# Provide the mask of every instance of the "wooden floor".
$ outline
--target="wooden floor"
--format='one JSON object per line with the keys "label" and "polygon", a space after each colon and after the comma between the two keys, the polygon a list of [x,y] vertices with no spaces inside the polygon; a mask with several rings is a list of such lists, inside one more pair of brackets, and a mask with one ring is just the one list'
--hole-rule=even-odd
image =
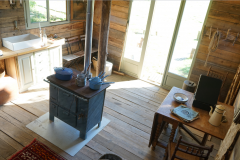
{"label": "wooden floor", "polygon": [[[107,79],[107,81],[116,81],[107,91],[103,116],[112,121],[97,135],[73,157],[72,157],[57,147],[27,128],[26,125],[49,111],[49,96],[48,85],[44,83],[33,87],[28,91],[20,94],[19,98],[3,106],[0,106],[0,160],[10,158],[10,156],[20,150],[31,142],[35,138],[49,147],[54,151],[67,159],[89,160],[94,159],[98,159],[102,154],[109,153],[115,153],[126,159],[132,160],[145,159],[162,159],[165,151],[163,148],[157,147],[155,151],[152,151],[148,146],[154,112],[155,112],[165,97],[168,93],[168,91],[145,82],[126,76],[120,76],[114,74]],[[220,141],[212,136],[211,141],[207,141],[207,145],[215,144],[214,149],[211,155],[211,160],[215,156],[220,145]],[[167,142],[171,131],[171,126],[169,126],[160,137],[160,140]],[[192,139],[183,132],[185,131],[180,131],[179,134],[183,135],[185,140],[192,141]]]}

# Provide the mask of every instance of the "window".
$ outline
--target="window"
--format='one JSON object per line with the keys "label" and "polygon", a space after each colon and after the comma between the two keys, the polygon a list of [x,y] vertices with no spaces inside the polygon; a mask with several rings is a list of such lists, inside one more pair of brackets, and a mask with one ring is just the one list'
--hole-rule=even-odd
{"label": "window", "polygon": [[26,0],[25,3],[24,7],[25,17],[27,25],[27,29],[36,28],[40,27],[39,26],[39,22],[41,25],[41,27],[56,25],[67,23],[69,23],[70,17],[70,10],[69,12],[70,5],[69,0]]}

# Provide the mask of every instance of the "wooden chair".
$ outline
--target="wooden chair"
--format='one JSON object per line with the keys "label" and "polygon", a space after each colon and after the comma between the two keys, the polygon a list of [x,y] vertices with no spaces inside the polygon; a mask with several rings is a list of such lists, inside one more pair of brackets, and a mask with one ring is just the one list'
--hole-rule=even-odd
{"label": "wooden chair", "polygon": [[166,154],[165,159],[170,160],[178,159],[183,160],[199,160],[201,159],[208,160],[209,156],[213,149],[213,145],[210,146],[212,147],[205,147],[200,145],[196,145],[191,143],[186,142],[182,140],[182,136],[180,136],[177,143],[172,142],[168,144]]}
{"label": "wooden chair", "polygon": [[240,131],[238,131],[230,147],[228,148],[226,154],[225,152],[225,156],[224,160],[229,160],[231,156],[233,150],[237,142],[240,135]]}
{"label": "wooden chair", "polygon": [[[83,49],[84,50],[85,50],[84,46],[85,48],[85,35],[80,35],[80,39]],[[92,47],[92,49],[91,53],[95,53],[98,52],[98,48],[96,47]]]}
{"label": "wooden chair", "polygon": [[80,40],[84,51],[85,44],[84,46],[85,39],[85,35],[80,35]]}
{"label": "wooden chair", "polygon": [[[68,67],[69,67],[75,64],[78,60],[80,58],[84,56],[84,52],[85,51],[81,50],[80,44],[80,40],[78,36],[74,36],[76,37],[66,38],[65,41],[67,45],[67,48],[68,54],[64,56],[63,55],[63,60],[65,61],[63,65],[63,66]],[[78,51],[73,53],[72,44],[77,42],[79,50]],[[66,66],[65,66],[68,61],[70,63]],[[83,49],[83,46],[82,47]]]}
{"label": "wooden chair", "polygon": [[[222,80],[222,84],[221,89],[222,90],[224,85],[229,72],[228,71],[225,75],[219,72],[212,70],[212,66],[211,65],[208,71],[207,76],[215,78]],[[219,95],[218,100],[220,96],[221,95]]]}

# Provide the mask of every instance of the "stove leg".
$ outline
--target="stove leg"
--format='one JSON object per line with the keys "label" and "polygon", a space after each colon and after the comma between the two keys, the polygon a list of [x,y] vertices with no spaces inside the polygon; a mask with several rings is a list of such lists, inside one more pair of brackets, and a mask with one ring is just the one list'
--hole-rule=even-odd
{"label": "stove leg", "polygon": [[98,123],[98,128],[100,128],[101,124],[101,122]]}
{"label": "stove leg", "polygon": [[86,132],[80,131],[80,138],[84,139],[83,140],[87,139],[87,135]]}
{"label": "stove leg", "polygon": [[53,116],[50,112],[49,114],[49,118],[53,123],[54,121],[54,114]]}

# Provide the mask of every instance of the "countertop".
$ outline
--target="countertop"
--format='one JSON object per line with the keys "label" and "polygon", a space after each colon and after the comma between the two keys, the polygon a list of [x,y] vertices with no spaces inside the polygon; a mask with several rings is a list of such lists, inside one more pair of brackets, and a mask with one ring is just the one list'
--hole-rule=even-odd
{"label": "countertop", "polygon": [[33,47],[20,50],[14,51],[9,50],[8,48],[2,47],[1,46],[0,50],[2,50],[3,54],[3,56],[0,56],[0,60],[6,59],[9,58],[18,56],[34,52],[46,49],[55,47],[65,44],[65,39],[63,38],[59,38],[55,40],[53,41],[55,42],[52,42],[48,41],[48,45],[43,47]]}

